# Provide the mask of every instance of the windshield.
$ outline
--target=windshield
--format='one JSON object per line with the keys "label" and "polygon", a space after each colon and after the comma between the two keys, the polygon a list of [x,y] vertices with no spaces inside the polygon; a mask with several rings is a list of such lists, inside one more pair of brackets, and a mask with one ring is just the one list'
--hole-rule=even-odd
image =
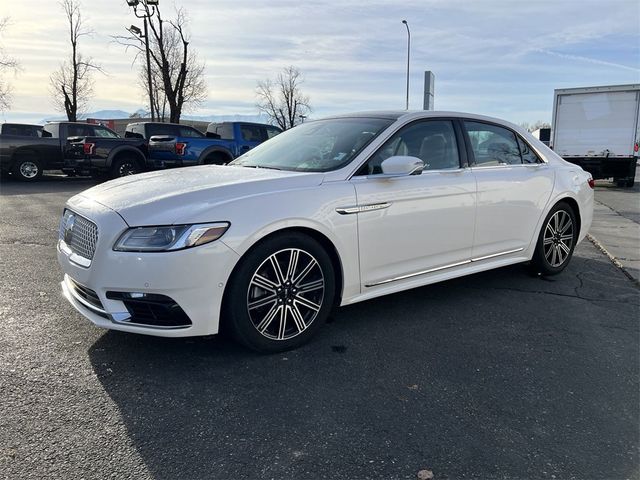
{"label": "windshield", "polygon": [[276,136],[246,153],[231,163],[233,165],[295,171],[324,172],[338,169],[346,165],[365,147],[395,120],[390,119],[370,118],[336,118],[305,123]]}

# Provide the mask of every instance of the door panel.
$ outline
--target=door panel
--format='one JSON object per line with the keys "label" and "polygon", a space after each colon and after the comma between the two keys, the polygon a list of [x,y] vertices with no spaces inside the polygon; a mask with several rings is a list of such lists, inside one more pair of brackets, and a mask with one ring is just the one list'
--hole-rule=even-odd
{"label": "door panel", "polygon": [[370,286],[398,277],[470,260],[474,226],[476,181],[471,171],[465,168],[449,171],[426,171],[419,175],[395,178],[355,177],[351,180],[356,188],[358,207],[377,206],[377,210],[361,211],[357,213],[359,238],[361,276],[363,285]]}
{"label": "door panel", "polygon": [[554,172],[546,164],[522,165],[472,168],[478,184],[475,238],[472,257],[476,258],[518,249],[526,249],[536,234],[535,228],[552,191],[554,182]]}
{"label": "door panel", "polygon": [[472,153],[472,171],[477,181],[477,197],[476,224],[472,257],[474,259],[526,249],[536,234],[535,227],[552,192],[554,181],[554,171],[541,161],[522,139],[511,130],[503,126],[481,121],[464,120],[463,125]]}

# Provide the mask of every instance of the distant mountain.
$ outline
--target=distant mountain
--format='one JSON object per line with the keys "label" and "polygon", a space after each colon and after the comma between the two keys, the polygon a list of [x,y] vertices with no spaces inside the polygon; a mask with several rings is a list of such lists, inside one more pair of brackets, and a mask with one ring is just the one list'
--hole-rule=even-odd
{"label": "distant mountain", "polygon": [[[182,115],[181,119],[188,120],[207,122],[240,121],[262,123],[269,123],[267,116],[263,114],[249,115],[230,115]],[[101,110],[82,115],[80,119],[92,118],[105,120],[114,119],[124,119],[131,118],[132,113],[120,110]],[[43,124],[47,122],[58,121],[66,121],[66,116],[58,116],[54,117],[49,117],[38,122]],[[140,117],[144,117],[149,113],[143,109],[140,109],[135,112]]]}
{"label": "distant mountain", "polygon": [[[92,112],[84,114],[79,117],[80,120],[88,118],[106,119],[127,118],[130,116],[130,113],[120,110],[99,110],[101,111]],[[54,121],[66,121],[68,117],[64,116],[57,116],[55,117],[49,117],[44,119],[39,123],[44,123]]]}

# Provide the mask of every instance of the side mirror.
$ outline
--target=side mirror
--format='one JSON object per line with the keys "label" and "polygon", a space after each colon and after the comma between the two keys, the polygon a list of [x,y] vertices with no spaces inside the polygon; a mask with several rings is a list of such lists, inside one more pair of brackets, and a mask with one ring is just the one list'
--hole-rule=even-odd
{"label": "side mirror", "polygon": [[393,156],[388,158],[381,163],[381,168],[384,176],[401,176],[420,175],[424,167],[424,162],[419,158],[411,156]]}

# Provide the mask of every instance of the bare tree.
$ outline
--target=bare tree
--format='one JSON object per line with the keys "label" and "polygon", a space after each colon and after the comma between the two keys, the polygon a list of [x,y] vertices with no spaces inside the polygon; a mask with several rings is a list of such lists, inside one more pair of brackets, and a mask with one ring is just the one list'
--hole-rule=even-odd
{"label": "bare tree", "polygon": [[[178,123],[182,114],[198,106],[206,99],[207,91],[204,75],[204,64],[199,61],[196,54],[190,47],[189,37],[186,31],[188,22],[185,10],[181,8],[176,11],[175,20],[165,20],[158,6],[151,7],[144,1],[138,5],[144,10],[148,18],[149,45],[151,62],[151,82],[153,109],[161,120],[165,119],[168,110],[170,123]],[[115,40],[127,47],[135,48],[138,52],[136,59],[141,61],[141,71],[139,75],[139,82],[149,97],[149,85],[146,68],[144,38],[134,34],[130,29],[131,36],[115,36]],[[151,16],[151,8],[155,8],[155,14]]]}
{"label": "bare tree", "polygon": [[532,124],[528,122],[522,122],[520,125],[521,127],[530,132],[536,131],[537,130],[541,128],[550,128],[551,124],[550,123],[539,120]]}
{"label": "bare tree", "polygon": [[278,75],[275,80],[268,79],[264,81],[258,82],[256,94],[258,98],[257,108],[269,116],[271,122],[274,122],[284,130],[291,128],[300,123],[306,118],[311,110],[309,97],[303,94],[300,88],[300,84],[304,81],[300,72],[295,66],[290,66],[285,68]]}
{"label": "bare tree", "polygon": [[[12,95],[11,97],[12,89],[12,85],[4,79],[4,76],[0,76],[0,111],[4,111],[9,109],[11,105]],[[9,71],[17,72],[19,68],[19,62],[13,57],[9,56],[0,44],[0,74]],[[9,22],[9,17],[5,17],[0,20],[0,35],[5,29]]]}
{"label": "bare tree", "polygon": [[51,74],[50,81],[53,105],[58,109],[65,112],[69,121],[77,121],[79,113],[84,112],[93,93],[93,84],[92,73],[97,70],[102,72],[101,67],[93,61],[93,57],[85,57],[77,50],[80,37],[93,34],[91,30],[86,29],[80,11],[80,6],[77,0],[63,0],[60,4],[64,11],[68,22],[69,30],[69,39],[71,46],[71,57],[60,64],[59,69]]}

